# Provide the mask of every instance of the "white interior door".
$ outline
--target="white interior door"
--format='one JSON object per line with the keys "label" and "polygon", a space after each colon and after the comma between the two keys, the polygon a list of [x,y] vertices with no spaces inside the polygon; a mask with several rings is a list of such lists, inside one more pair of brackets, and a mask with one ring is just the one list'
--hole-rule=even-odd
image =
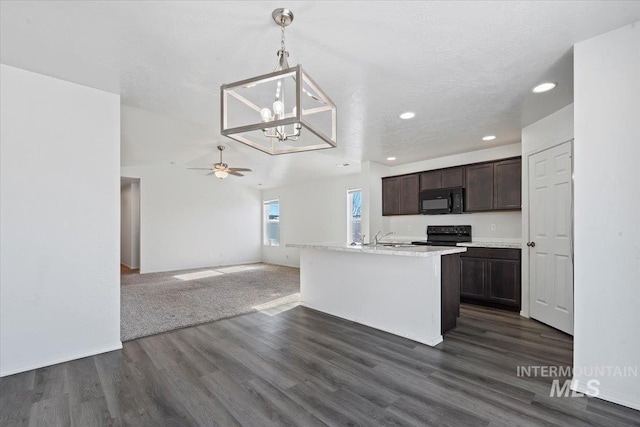
{"label": "white interior door", "polygon": [[572,150],[570,141],[528,157],[529,158],[529,240],[527,244],[529,253],[530,313],[531,317],[565,332],[573,335],[573,304],[572,203]]}

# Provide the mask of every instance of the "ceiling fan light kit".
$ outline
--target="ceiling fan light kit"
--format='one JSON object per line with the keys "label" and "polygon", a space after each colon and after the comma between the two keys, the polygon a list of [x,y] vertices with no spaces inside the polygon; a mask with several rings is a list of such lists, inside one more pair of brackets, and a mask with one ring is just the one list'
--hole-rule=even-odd
{"label": "ceiling fan light kit", "polygon": [[218,179],[224,179],[231,175],[237,176],[241,177],[245,175],[239,172],[250,172],[253,170],[246,168],[230,168],[227,164],[222,162],[222,153],[226,147],[222,145],[218,145],[217,148],[220,153],[220,162],[213,165],[213,168],[187,168],[193,170],[205,170],[210,171],[206,176],[214,174]]}
{"label": "ceiling fan light kit", "polygon": [[272,16],[276,24],[281,27],[281,48],[277,51],[278,62],[273,72],[221,86],[221,134],[242,143],[272,155],[316,150],[337,147],[337,109],[335,104],[303,69],[300,65],[289,67],[284,35],[285,27],[293,22],[293,13],[287,9],[280,8],[273,11]]}

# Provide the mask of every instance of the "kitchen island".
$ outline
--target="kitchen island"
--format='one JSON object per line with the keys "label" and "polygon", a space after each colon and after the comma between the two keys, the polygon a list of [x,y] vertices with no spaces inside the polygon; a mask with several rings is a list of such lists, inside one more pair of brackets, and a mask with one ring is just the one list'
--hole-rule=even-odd
{"label": "kitchen island", "polygon": [[442,341],[442,333],[455,325],[455,319],[459,312],[459,254],[466,251],[465,247],[415,246],[408,245],[388,246],[357,246],[330,243],[326,244],[287,244],[287,247],[300,248],[301,305],[329,314],[401,336],[433,347]]}

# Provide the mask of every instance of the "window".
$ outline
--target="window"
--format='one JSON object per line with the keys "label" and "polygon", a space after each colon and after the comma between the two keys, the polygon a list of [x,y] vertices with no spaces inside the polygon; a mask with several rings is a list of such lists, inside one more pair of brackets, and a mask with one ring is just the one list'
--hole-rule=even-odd
{"label": "window", "polygon": [[279,211],[279,200],[264,201],[263,206],[263,228],[264,232],[263,239],[263,244],[267,246],[279,246],[280,240]]}
{"label": "window", "polygon": [[354,242],[362,242],[361,226],[362,204],[362,193],[360,189],[352,189],[347,191],[347,197],[348,201],[347,206],[348,211],[347,212],[348,217],[347,224],[347,243]]}

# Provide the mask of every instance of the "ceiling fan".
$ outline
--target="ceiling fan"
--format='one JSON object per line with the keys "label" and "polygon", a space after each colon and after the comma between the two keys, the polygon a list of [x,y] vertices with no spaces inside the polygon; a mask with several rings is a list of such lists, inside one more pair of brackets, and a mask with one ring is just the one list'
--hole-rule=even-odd
{"label": "ceiling fan", "polygon": [[187,168],[194,170],[208,170],[211,172],[205,175],[209,176],[213,174],[220,179],[225,179],[228,175],[232,175],[241,177],[245,175],[239,172],[250,172],[253,170],[246,168],[230,168],[227,164],[222,162],[222,153],[225,148],[226,147],[222,145],[218,145],[217,148],[220,152],[220,163],[214,163],[213,168]]}

